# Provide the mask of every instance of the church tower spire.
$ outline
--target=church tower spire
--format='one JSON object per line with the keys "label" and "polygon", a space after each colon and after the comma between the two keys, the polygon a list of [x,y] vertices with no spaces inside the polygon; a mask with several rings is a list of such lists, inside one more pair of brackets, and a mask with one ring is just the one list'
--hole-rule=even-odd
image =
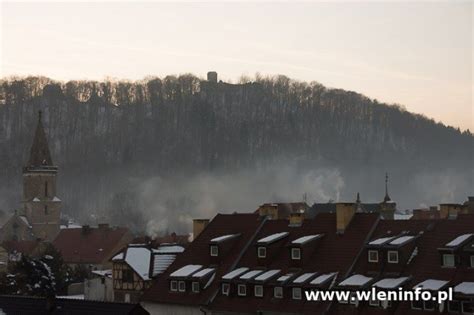
{"label": "church tower spire", "polygon": [[38,120],[33,142],[30,151],[30,156],[28,164],[28,168],[29,167],[54,166],[49,149],[47,140],[42,121],[42,111],[38,111]]}
{"label": "church tower spire", "polygon": [[38,119],[32,145],[30,151],[30,156],[26,166],[23,169],[23,211],[35,237],[45,240],[53,240],[59,231],[60,225],[60,217],[61,201],[57,196],[56,186],[57,168],[53,163],[48,145],[48,143],[42,120],[42,112],[38,112]]}

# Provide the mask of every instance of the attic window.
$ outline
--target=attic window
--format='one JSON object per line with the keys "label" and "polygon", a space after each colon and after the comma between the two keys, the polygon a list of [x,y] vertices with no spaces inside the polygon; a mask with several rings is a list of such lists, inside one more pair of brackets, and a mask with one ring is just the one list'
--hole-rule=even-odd
{"label": "attic window", "polygon": [[199,293],[200,291],[200,287],[199,282],[194,281],[193,283],[192,281],[192,292],[195,293]]}
{"label": "attic window", "polygon": [[397,263],[399,262],[398,251],[388,251],[387,255],[388,263]]}
{"label": "attic window", "polygon": [[178,282],[176,280],[172,280],[170,283],[170,291],[175,292],[177,291],[178,287]]}
{"label": "attic window", "polygon": [[230,284],[228,283],[222,283],[222,287],[221,290],[223,295],[227,295],[228,297],[230,289]]}
{"label": "attic window", "polygon": [[275,286],[277,287],[274,287],[274,297],[277,298],[283,298],[283,288],[279,286]]}
{"label": "attic window", "polygon": [[474,268],[474,255],[470,256],[470,264],[471,268]]}
{"label": "attic window", "polygon": [[299,248],[292,248],[291,251],[291,256],[292,260],[300,260],[301,258],[301,249]]}
{"label": "attic window", "polygon": [[266,258],[266,247],[258,247],[257,250],[258,258]]}
{"label": "attic window", "polygon": [[263,286],[261,285],[255,285],[254,288],[254,293],[255,297],[263,297]]}
{"label": "attic window", "polygon": [[443,254],[443,266],[446,267],[455,267],[455,256],[452,254]]}
{"label": "attic window", "polygon": [[375,263],[379,261],[378,255],[378,251],[376,250],[369,250],[368,253],[368,262],[373,262]]}
{"label": "attic window", "polygon": [[302,298],[302,292],[301,288],[297,287],[293,288],[292,289],[292,298],[295,300],[301,300]]}
{"label": "attic window", "polygon": [[246,285],[244,284],[238,284],[238,295],[241,296],[246,296]]}
{"label": "attic window", "polygon": [[217,245],[211,245],[210,248],[210,255],[214,257],[217,257],[219,252],[219,249]]}
{"label": "attic window", "polygon": [[186,290],[186,288],[185,281],[179,281],[178,284],[178,291],[181,292],[185,292]]}
{"label": "attic window", "polygon": [[369,301],[369,305],[372,306],[376,307],[380,306],[380,301],[377,299],[370,299]]}

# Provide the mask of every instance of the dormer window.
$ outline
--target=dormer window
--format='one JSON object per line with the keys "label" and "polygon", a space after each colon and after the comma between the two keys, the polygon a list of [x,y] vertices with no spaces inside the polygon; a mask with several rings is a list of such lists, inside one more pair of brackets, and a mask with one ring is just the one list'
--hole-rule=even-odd
{"label": "dormer window", "polygon": [[397,263],[399,262],[398,251],[388,251],[387,256],[388,263]]}
{"label": "dormer window", "polygon": [[295,300],[301,300],[302,298],[302,289],[298,287],[294,287],[296,288],[292,288],[292,298]]}
{"label": "dormer window", "polygon": [[470,256],[470,264],[471,268],[474,268],[474,255]]}
{"label": "dormer window", "polygon": [[291,248],[291,259],[294,260],[300,260],[301,258],[301,249],[299,248]]}
{"label": "dormer window", "polygon": [[170,291],[175,292],[179,291],[178,290],[178,281],[174,280],[170,281]]}
{"label": "dormer window", "polygon": [[274,296],[275,298],[279,298],[279,299],[283,298],[283,287],[279,286],[275,286],[277,287],[274,287]]}
{"label": "dormer window", "polygon": [[455,267],[455,256],[452,254],[443,254],[443,266],[446,267]]}
{"label": "dormer window", "polygon": [[246,296],[246,285],[244,284],[238,284],[238,295],[241,296]]}
{"label": "dormer window", "polygon": [[217,257],[219,253],[219,250],[218,245],[211,245],[210,248],[210,255],[214,257]]}
{"label": "dormer window", "polygon": [[263,247],[261,246],[257,248],[258,259],[259,258],[266,258],[266,247]]}
{"label": "dormer window", "polygon": [[199,282],[195,281],[193,282],[192,283],[192,292],[195,293],[199,293],[200,291],[200,286]]}
{"label": "dormer window", "polygon": [[378,252],[377,250],[369,250],[368,253],[368,262],[377,263],[379,261]]}
{"label": "dormer window", "polygon": [[261,285],[255,285],[254,288],[254,293],[255,297],[263,297],[263,286]]}
{"label": "dormer window", "polygon": [[179,281],[178,284],[178,291],[181,292],[185,292],[186,290],[186,288],[185,281]]}
{"label": "dormer window", "polygon": [[228,297],[230,289],[230,284],[228,283],[222,283],[222,287],[221,290],[223,295],[227,295]]}

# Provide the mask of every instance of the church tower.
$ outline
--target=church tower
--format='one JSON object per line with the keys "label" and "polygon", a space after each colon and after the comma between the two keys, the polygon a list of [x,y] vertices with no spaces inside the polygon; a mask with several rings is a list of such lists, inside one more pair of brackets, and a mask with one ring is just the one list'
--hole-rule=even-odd
{"label": "church tower", "polygon": [[61,201],[56,194],[56,180],[58,168],[53,163],[49,149],[47,140],[42,121],[42,114],[40,110],[38,117],[38,121],[30,153],[29,161],[23,169],[23,208],[24,214],[31,228],[34,235],[38,238],[51,241],[55,238],[60,229],[60,217]]}

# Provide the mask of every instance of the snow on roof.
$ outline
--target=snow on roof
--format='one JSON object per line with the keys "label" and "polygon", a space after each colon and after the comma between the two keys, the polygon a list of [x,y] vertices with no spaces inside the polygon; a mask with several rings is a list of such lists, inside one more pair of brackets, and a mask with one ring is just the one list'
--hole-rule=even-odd
{"label": "snow on roof", "polygon": [[292,244],[295,244],[302,245],[306,243],[321,237],[323,235],[319,234],[315,234],[313,235],[309,235],[301,237],[292,241]]}
{"label": "snow on roof", "polygon": [[192,278],[203,278],[211,273],[215,271],[215,268],[206,268],[197,272],[192,275]]}
{"label": "snow on roof", "polygon": [[290,233],[288,232],[279,232],[281,233],[276,233],[265,237],[257,241],[257,243],[262,244],[270,244],[279,240],[285,237]]}
{"label": "snow on roof", "polygon": [[395,237],[392,236],[391,237],[387,237],[379,238],[370,242],[369,245],[382,245],[391,240]]}
{"label": "snow on roof", "polygon": [[437,291],[439,290],[447,284],[448,284],[449,281],[439,280],[432,279],[428,279],[414,286],[414,289],[420,287],[421,289],[428,290]]}
{"label": "snow on roof", "polygon": [[62,225],[61,224],[60,229],[71,229],[82,228],[82,226],[74,224],[70,224],[66,225]]}
{"label": "snow on roof", "polygon": [[459,284],[454,288],[454,292],[456,292],[468,295],[473,295],[474,293],[474,282],[463,282]]}
{"label": "snow on roof", "polygon": [[84,300],[84,294],[81,294],[77,295],[72,295],[60,296],[56,296],[56,298],[65,299],[71,299],[80,300]]}
{"label": "snow on roof", "polygon": [[35,198],[34,197],[32,201],[35,202],[40,202],[40,199],[36,197]]}
{"label": "snow on roof", "polygon": [[408,220],[412,218],[413,216],[413,214],[399,214],[395,213],[394,216],[394,220]]}
{"label": "snow on roof", "polygon": [[119,253],[112,258],[112,261],[123,260],[124,256],[124,254],[125,253],[121,252]]}
{"label": "snow on roof", "polygon": [[256,281],[265,281],[276,275],[280,273],[280,271],[279,269],[275,269],[273,270],[269,270],[261,274],[254,279]]}
{"label": "snow on roof", "polygon": [[337,273],[335,272],[331,273],[325,274],[320,275],[311,281],[310,284],[315,285],[319,285],[325,282],[334,277]]}
{"label": "snow on roof", "polygon": [[241,267],[239,268],[234,270],[226,274],[222,277],[222,279],[229,280],[231,280],[240,275],[244,273],[250,269],[246,267]]}
{"label": "snow on roof", "polygon": [[61,200],[56,196],[51,200],[54,202],[60,202]]}
{"label": "snow on roof", "polygon": [[392,289],[400,287],[400,286],[410,278],[406,277],[401,277],[399,278],[387,278],[380,280],[373,285],[373,286],[384,289]]}
{"label": "snow on roof", "polygon": [[281,276],[276,280],[279,282],[284,282],[290,279],[294,274],[295,273],[288,273],[286,274]]}
{"label": "snow on roof", "polygon": [[111,277],[112,275],[112,270],[108,269],[109,270],[93,270],[92,273],[98,275],[98,276],[107,277]]}
{"label": "snow on roof", "polygon": [[238,234],[227,234],[229,235],[224,235],[211,239],[210,243],[211,242],[213,242],[218,243],[226,241],[236,237],[240,235]]}
{"label": "snow on roof", "polygon": [[166,245],[168,246],[160,246],[156,249],[153,249],[152,252],[155,253],[161,254],[168,253],[180,253],[184,251],[185,249],[184,247],[176,245],[170,246]]}
{"label": "snow on roof", "polygon": [[414,239],[414,236],[403,236],[395,239],[390,242],[389,245],[402,245]]}
{"label": "snow on roof", "polygon": [[474,235],[474,234],[464,234],[460,236],[459,236],[445,245],[447,247],[455,247],[460,245],[466,241],[467,240]]}
{"label": "snow on roof", "polygon": [[304,273],[293,280],[293,283],[297,284],[301,284],[304,283],[310,279],[308,278],[310,278],[316,274],[316,272],[312,272],[314,273]]}
{"label": "snow on roof", "polygon": [[264,272],[262,271],[264,270],[251,270],[253,271],[249,271],[244,274],[240,276],[240,279],[244,280],[248,280],[252,279],[256,276]]}
{"label": "snow on roof", "polygon": [[27,226],[31,227],[26,217],[24,216],[19,216],[19,217]]}
{"label": "snow on roof", "polygon": [[192,265],[186,265],[170,274],[171,277],[185,277],[189,276],[202,268],[202,265],[194,265],[190,264]]}
{"label": "snow on roof", "polygon": [[154,257],[153,262],[153,267],[152,276],[163,273],[168,267],[172,264],[176,257],[176,255],[170,254],[156,254],[152,257]]}
{"label": "snow on roof", "polygon": [[144,280],[150,280],[149,275],[151,252],[148,248],[142,247],[127,247],[127,253],[125,257],[125,262]]}
{"label": "snow on roof", "polygon": [[362,286],[366,284],[374,278],[363,276],[364,275],[355,274],[348,278],[347,278],[338,285],[343,286]]}

